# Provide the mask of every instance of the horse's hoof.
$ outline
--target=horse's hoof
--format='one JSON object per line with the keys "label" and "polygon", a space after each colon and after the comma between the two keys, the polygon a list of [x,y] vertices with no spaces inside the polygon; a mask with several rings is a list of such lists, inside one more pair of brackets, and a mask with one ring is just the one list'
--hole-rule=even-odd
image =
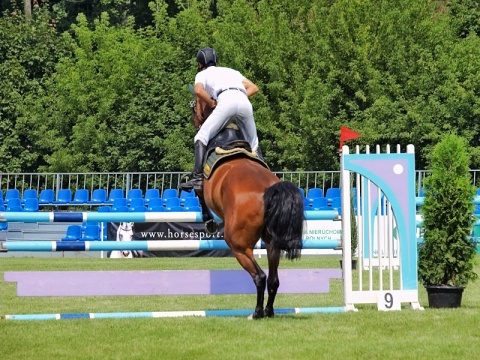
{"label": "horse's hoof", "polygon": [[265,308],[264,312],[265,316],[266,317],[270,318],[274,318],[274,309]]}
{"label": "horse's hoof", "polygon": [[251,315],[253,319],[260,319],[264,318],[264,311],[262,310],[255,310],[255,312]]}

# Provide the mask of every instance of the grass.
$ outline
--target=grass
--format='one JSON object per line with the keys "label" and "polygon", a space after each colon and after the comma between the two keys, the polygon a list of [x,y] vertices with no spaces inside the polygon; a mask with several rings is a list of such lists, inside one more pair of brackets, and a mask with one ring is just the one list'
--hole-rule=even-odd
{"label": "grass", "polygon": [[[361,306],[359,312],[342,314],[285,315],[253,322],[243,318],[191,318],[74,320],[52,321],[16,321],[0,320],[0,359],[207,359],[327,359],[340,358],[369,359],[432,359],[477,358],[480,338],[478,324],[480,317],[480,282],[470,283],[465,291],[461,308],[448,310],[428,309],[425,290],[420,288],[420,303],[426,307],[425,311],[378,312],[375,305]],[[82,297],[16,297],[16,284],[0,282],[0,314],[133,311],[162,311],[253,308],[255,300],[254,295]],[[0,258],[0,280],[6,271],[97,270],[219,269],[239,269],[233,258],[161,258],[139,259],[23,258]],[[342,303],[341,281],[333,281],[329,294],[278,295],[276,307],[340,306]],[[281,268],[339,268],[338,257],[305,257],[295,262],[282,261]],[[260,263],[264,267],[267,259],[261,258]]]}

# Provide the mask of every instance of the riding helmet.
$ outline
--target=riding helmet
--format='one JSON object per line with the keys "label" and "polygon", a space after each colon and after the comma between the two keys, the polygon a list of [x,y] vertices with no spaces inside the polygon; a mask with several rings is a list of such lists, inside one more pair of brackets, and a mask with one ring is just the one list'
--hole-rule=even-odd
{"label": "riding helmet", "polygon": [[202,67],[216,66],[217,62],[218,62],[218,58],[217,54],[213,48],[206,47],[199,50],[196,57],[198,63],[202,65]]}

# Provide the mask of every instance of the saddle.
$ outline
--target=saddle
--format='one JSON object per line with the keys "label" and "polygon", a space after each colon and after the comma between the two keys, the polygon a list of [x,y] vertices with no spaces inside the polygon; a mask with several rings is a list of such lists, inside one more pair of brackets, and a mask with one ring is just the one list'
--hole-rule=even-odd
{"label": "saddle", "polygon": [[252,159],[268,169],[269,168],[263,159],[253,152],[249,144],[246,140],[243,134],[236,124],[230,123],[212,139],[209,142],[207,146],[205,162],[203,167],[205,179],[208,179],[214,171],[223,161],[236,157],[244,157]]}

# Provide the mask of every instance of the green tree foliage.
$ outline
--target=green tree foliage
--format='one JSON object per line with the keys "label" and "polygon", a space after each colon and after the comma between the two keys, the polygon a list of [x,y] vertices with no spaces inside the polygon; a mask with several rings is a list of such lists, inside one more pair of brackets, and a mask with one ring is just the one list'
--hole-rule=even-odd
{"label": "green tree foliage", "polygon": [[[2,150],[6,155],[5,169],[67,171],[185,171],[193,165],[192,140],[194,135],[188,103],[191,98],[186,85],[193,82],[196,70],[195,55],[199,47],[214,46],[220,55],[220,65],[234,67],[259,85],[261,91],[252,98],[261,145],[272,170],[333,170],[338,168],[339,128],[343,125],[363,134],[355,143],[376,145],[413,143],[417,149],[417,168],[425,168],[427,155],[445,132],[455,131],[471,144],[472,167],[480,167],[480,131],[479,127],[480,67],[477,2],[469,0],[433,1],[397,0],[302,0],[293,2],[284,0],[157,0],[149,4],[148,16],[144,2],[86,0],[82,3],[56,2],[41,6],[63,21],[61,28],[69,31],[57,32],[46,16],[41,27],[27,24],[21,16],[3,15],[0,22],[0,34],[9,33],[0,48],[9,58],[1,64],[2,117],[1,126],[12,135]],[[84,11],[71,25],[71,18],[75,11]],[[77,6],[77,10],[61,10],[61,6]],[[29,129],[28,141],[21,139]]]}
{"label": "green tree foliage", "polygon": [[[182,118],[189,115],[187,104],[178,96],[185,87],[181,72],[176,71],[178,54],[170,44],[160,41],[148,31],[135,31],[132,24],[122,27],[110,27],[106,13],[95,24],[94,29],[90,29],[85,17],[79,16],[78,23],[72,27],[73,31],[74,57],[62,58],[48,85],[48,95],[39,104],[36,125],[38,145],[42,147],[50,171],[164,171],[181,170],[179,159],[190,136],[182,137],[179,128]],[[170,155],[176,153],[175,162]]]}
{"label": "green tree foliage", "polygon": [[28,98],[37,98],[42,93],[45,80],[54,74],[57,61],[60,57],[65,56],[68,52],[63,39],[59,37],[51,21],[49,13],[37,7],[32,19],[27,23],[21,11],[15,8],[9,12],[5,12],[0,18],[0,131],[2,138],[0,145],[0,172],[27,171],[37,171],[39,152],[30,133],[31,121],[21,115],[27,110],[25,106]]}
{"label": "green tree foliage", "polygon": [[429,169],[431,173],[425,180],[425,203],[421,209],[424,223],[424,242],[420,245],[419,256],[419,276],[424,285],[443,285],[466,286],[469,281],[475,279],[479,276],[473,271],[473,262],[476,244],[471,239],[471,233],[475,220],[472,199],[476,192],[476,187],[472,185],[469,172],[470,157],[467,150],[468,146],[464,139],[456,135],[447,133],[441,139],[432,152],[430,158]]}

